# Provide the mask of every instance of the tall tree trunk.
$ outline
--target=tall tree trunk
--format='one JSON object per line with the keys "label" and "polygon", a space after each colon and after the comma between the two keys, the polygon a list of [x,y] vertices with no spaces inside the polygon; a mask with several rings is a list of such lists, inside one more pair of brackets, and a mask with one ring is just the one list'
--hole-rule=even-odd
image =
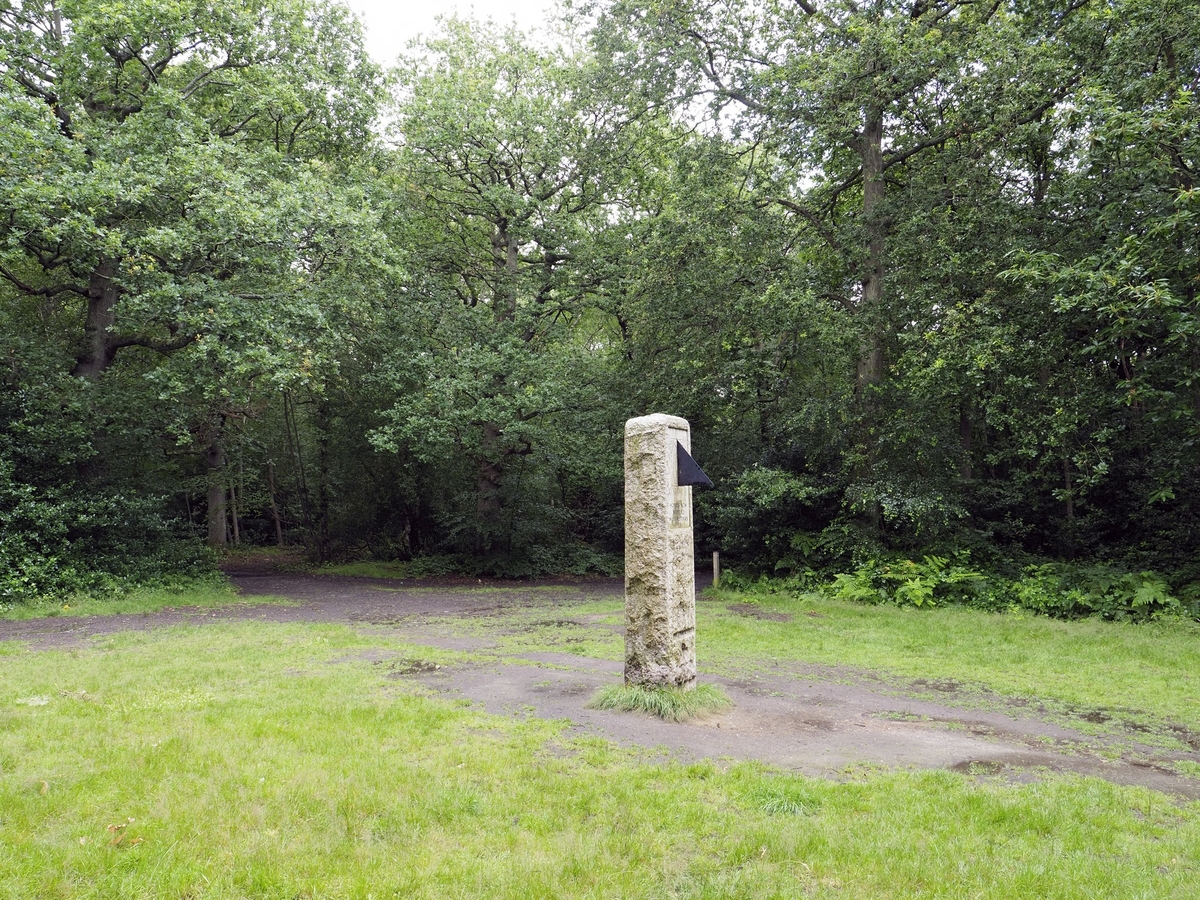
{"label": "tall tree trunk", "polygon": [[221,432],[219,428],[210,439],[206,455],[208,475],[208,487],[207,491],[208,505],[207,519],[208,529],[208,545],[215,547],[225,547],[228,543],[228,535],[226,501],[225,467],[226,459],[221,440]]}
{"label": "tall tree trunk", "polygon": [[515,315],[517,302],[517,276],[519,268],[519,242],[509,229],[509,221],[505,218],[500,218],[495,223],[491,238],[491,246],[495,284],[493,299],[493,315],[496,322],[510,321]]}
{"label": "tall tree trunk", "polygon": [[1063,465],[1067,542],[1067,558],[1073,560],[1075,556],[1076,542],[1075,500],[1070,457],[1064,454]]}
{"label": "tall tree trunk", "polygon": [[861,313],[864,319],[865,332],[857,367],[856,393],[861,407],[867,412],[873,404],[873,389],[882,382],[884,373],[884,355],[882,338],[879,332],[885,288],[885,270],[886,224],[883,220],[886,191],[884,176],[883,153],[884,122],[882,109],[872,109],[866,114],[862,143],[863,181],[863,219],[868,237],[866,267],[861,280],[862,302]]}
{"label": "tall tree trunk", "polygon": [[[500,448],[503,427],[493,422],[484,422],[482,428],[477,477],[476,526],[475,549],[478,554],[490,549],[500,508],[499,492],[504,470],[503,452]],[[491,242],[495,287],[493,295],[493,320],[501,326],[515,318],[517,306],[517,279],[519,268],[519,242],[509,229],[508,219],[500,218],[495,222]],[[503,375],[500,375],[497,388],[503,388]]]}
{"label": "tall tree trunk", "polygon": [[[884,121],[882,107],[871,107],[865,115],[861,149],[863,173],[863,221],[867,236],[867,258],[861,281],[862,302],[859,312],[863,330],[856,370],[855,397],[858,408],[859,442],[864,454],[857,475],[860,480],[873,475],[878,455],[876,435],[877,389],[882,383],[885,369],[884,346],[880,331],[883,319],[886,230],[883,207],[886,194],[883,158]],[[882,525],[882,507],[877,501],[864,511],[871,530],[878,531]]]}
{"label": "tall tree trunk", "polygon": [[960,475],[965,480],[971,480],[973,475],[972,466],[972,437],[973,437],[971,420],[965,404],[960,410],[959,434],[962,453],[962,460],[960,468]]}
{"label": "tall tree trunk", "polygon": [[274,475],[274,467],[273,460],[268,460],[267,465],[267,475],[271,509],[276,536],[277,546],[281,548],[284,546],[284,540],[282,526],[276,498],[277,493]]}
{"label": "tall tree trunk", "polygon": [[237,497],[237,491],[235,485],[231,482],[229,488],[229,499],[230,517],[232,525],[232,542],[235,546],[240,544],[240,532],[238,516]]}
{"label": "tall tree trunk", "polygon": [[486,423],[482,430],[481,449],[477,480],[476,531],[476,552],[481,553],[489,549],[491,544],[491,533],[499,512],[499,491],[503,468],[501,462],[496,458],[497,448],[501,434],[500,430],[494,423]]}
{"label": "tall tree trunk", "polygon": [[318,562],[323,563],[329,561],[331,549],[329,534],[329,526],[331,499],[331,486],[329,445],[331,424],[330,408],[328,402],[318,397],[314,402],[313,424],[315,429],[317,456],[317,477],[316,494],[313,513],[312,532],[313,549]]}
{"label": "tall tree trunk", "polygon": [[118,289],[114,281],[117,265],[114,260],[104,260],[91,272],[87,294],[87,310],[85,322],[85,347],[78,357],[72,371],[73,375],[95,379],[110,365],[114,355],[113,340],[110,329],[115,320],[115,308],[118,298]]}
{"label": "tall tree trunk", "polygon": [[302,527],[307,532],[311,527],[310,500],[304,463],[302,455],[294,405],[286,391],[283,396],[285,433],[287,437],[293,464],[293,473],[300,505]]}

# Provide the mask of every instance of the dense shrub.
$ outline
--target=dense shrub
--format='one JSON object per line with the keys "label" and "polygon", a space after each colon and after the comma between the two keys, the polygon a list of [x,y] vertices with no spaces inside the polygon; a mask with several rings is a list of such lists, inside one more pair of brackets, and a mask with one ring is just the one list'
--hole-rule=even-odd
{"label": "dense shrub", "polygon": [[161,499],[139,493],[104,475],[90,436],[95,429],[76,390],[47,391],[40,393],[15,391],[0,399],[0,605],[79,593],[109,594],[135,584],[161,583],[215,574],[215,558],[200,544],[163,516]]}
{"label": "dense shrub", "polygon": [[881,562],[873,561],[851,573],[840,573],[826,590],[837,598],[867,602],[892,602],[899,605],[930,606],[946,603],[957,603],[985,609],[1023,608],[1056,618],[1077,618],[1093,616],[1109,620],[1145,620],[1185,611],[1163,576],[1151,571],[1132,572],[1101,565],[1080,566],[1063,563],[1049,563],[1027,566],[1017,579],[972,570],[964,555],[954,560],[929,555],[919,562],[903,559]]}
{"label": "dense shrub", "polygon": [[481,556],[458,554],[416,558],[409,563],[419,574],[445,574],[482,575],[503,578],[600,575],[613,576],[623,573],[623,560],[619,555],[600,552],[589,546],[580,544],[525,548],[520,551],[494,553]]}
{"label": "dense shrub", "polygon": [[1108,620],[1145,621],[1168,615],[1189,615],[1200,618],[1200,585],[1192,584],[1174,592],[1164,576],[1152,571],[1128,571],[1114,566],[1046,563],[1027,565],[1015,576],[977,570],[964,552],[951,557],[927,556],[919,561],[902,558],[871,560],[851,572],[836,573],[832,578],[811,568],[784,578],[754,580],[731,572],[722,575],[722,586],[778,593],[819,591],[841,600],[926,607],[955,604],[990,610],[1023,609],[1059,619],[1096,617]]}

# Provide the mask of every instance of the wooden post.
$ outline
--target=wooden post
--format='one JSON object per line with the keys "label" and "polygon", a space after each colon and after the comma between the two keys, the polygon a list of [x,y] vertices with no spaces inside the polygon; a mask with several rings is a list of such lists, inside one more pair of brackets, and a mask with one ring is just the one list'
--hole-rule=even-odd
{"label": "wooden post", "polygon": [[715,588],[719,587],[720,579],[720,570],[719,551],[713,550],[713,587]]}

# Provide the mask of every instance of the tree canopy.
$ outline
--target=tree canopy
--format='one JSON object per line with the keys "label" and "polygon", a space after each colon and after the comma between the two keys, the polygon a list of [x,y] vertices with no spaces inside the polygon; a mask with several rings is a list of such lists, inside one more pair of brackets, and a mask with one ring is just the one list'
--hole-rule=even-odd
{"label": "tree canopy", "polygon": [[360,24],[344,6],[322,0],[248,0],[243,3],[0,1],[0,338],[6,387],[0,403],[0,562],[9,599],[204,565],[199,545],[302,543],[315,559],[392,558],[508,575],[615,570],[621,546],[620,428],[629,416],[664,410],[692,420],[696,455],[718,486],[698,499],[698,540],[743,570],[796,575],[845,571],[882,558],[952,557],[1011,572],[1056,560],[1162,572],[1176,591],[1200,581],[1200,229],[1200,8],[1194,0],[827,0],[599,0],[571,5],[553,36],[452,18],[385,73],[364,55]]}

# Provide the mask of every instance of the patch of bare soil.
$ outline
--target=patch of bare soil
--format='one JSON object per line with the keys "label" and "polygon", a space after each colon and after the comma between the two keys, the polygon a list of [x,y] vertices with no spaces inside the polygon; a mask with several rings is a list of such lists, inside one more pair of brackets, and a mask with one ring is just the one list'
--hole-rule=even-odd
{"label": "patch of bare soil", "polygon": [[[811,775],[837,777],[864,767],[944,768],[984,777],[1029,781],[1043,771],[1080,773],[1200,800],[1200,781],[1177,774],[1172,765],[1184,760],[1200,763],[1200,734],[1179,724],[1166,730],[1192,750],[1165,751],[1114,720],[1111,734],[1086,734],[1052,718],[1036,705],[1010,700],[982,710],[957,681],[925,681],[902,687],[866,673],[831,667],[798,667],[745,674],[736,678],[704,677],[726,689],[734,708],[701,721],[673,724],[643,715],[588,709],[587,703],[597,690],[621,677],[622,660],[600,660],[553,652],[529,653],[465,665],[443,664],[426,658],[403,658],[383,651],[369,660],[383,679],[414,679],[434,693],[470,700],[492,713],[569,719],[577,731],[601,736],[630,747],[663,748],[682,758],[754,759]],[[302,574],[233,574],[244,597],[280,595],[297,601],[296,606],[247,605],[216,610],[170,610],[149,614],[0,623],[0,640],[21,640],[34,649],[79,645],[112,632],[229,620],[344,623],[433,648],[472,650],[494,647],[486,621],[518,612],[542,626],[558,622],[576,634],[583,628],[611,634],[613,626],[597,616],[575,614],[580,603],[622,595],[620,579],[507,582],[458,579],[454,584]],[[443,624],[457,619],[476,622],[467,638]],[[1078,719],[1095,725],[1108,713],[1081,710]],[[733,611],[754,616],[753,604],[740,604]]]}
{"label": "patch of bare soil", "polygon": [[727,606],[730,611],[743,616],[765,621],[792,622],[792,616],[784,613],[765,610],[755,604],[747,603],[738,603]]}

